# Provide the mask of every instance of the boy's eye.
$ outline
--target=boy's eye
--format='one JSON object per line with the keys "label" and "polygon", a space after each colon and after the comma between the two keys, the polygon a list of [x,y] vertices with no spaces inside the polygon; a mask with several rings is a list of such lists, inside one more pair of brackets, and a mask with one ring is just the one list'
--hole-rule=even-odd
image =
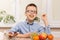
{"label": "boy's eye", "polygon": [[25,11],[31,13],[37,13],[37,11],[29,10]]}

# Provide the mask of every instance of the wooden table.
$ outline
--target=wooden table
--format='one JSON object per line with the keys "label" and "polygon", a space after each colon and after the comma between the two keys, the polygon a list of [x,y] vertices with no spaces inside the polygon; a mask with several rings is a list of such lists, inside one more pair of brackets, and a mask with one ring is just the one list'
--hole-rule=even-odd
{"label": "wooden table", "polygon": [[[4,39],[2,40],[33,40],[30,38],[15,38],[17,37],[10,39],[9,39],[7,35],[4,35]],[[54,40],[60,40],[60,37],[54,37]]]}
{"label": "wooden table", "polygon": [[[30,38],[16,38],[14,39],[9,39],[12,40],[33,40]],[[60,38],[54,38],[54,40],[60,40]]]}

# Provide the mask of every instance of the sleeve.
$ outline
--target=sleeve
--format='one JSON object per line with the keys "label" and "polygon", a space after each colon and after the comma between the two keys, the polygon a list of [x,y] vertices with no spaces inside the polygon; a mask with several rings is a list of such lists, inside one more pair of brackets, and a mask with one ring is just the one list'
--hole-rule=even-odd
{"label": "sleeve", "polygon": [[42,26],[40,26],[38,30],[39,30],[39,34],[43,32],[44,32],[44,27]]}
{"label": "sleeve", "polygon": [[19,24],[16,25],[9,30],[9,32],[15,33],[13,32],[18,32],[19,28]]}
{"label": "sleeve", "polygon": [[49,26],[51,25],[46,26],[48,27],[44,27],[44,31],[48,34],[51,34],[51,30]]}

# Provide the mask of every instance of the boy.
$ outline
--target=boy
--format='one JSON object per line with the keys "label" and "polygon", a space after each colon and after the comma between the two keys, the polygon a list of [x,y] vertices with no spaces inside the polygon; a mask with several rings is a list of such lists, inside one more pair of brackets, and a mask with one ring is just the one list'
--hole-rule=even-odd
{"label": "boy", "polygon": [[[34,4],[32,3],[28,5],[27,4],[25,13],[26,17],[26,20],[23,22],[18,23],[17,25],[10,30],[9,35],[9,36],[14,37],[14,36],[26,38],[26,37],[30,37],[31,33],[34,32],[39,33],[46,32],[48,34],[52,33],[50,31],[50,29],[48,23],[46,14],[43,14],[42,17],[41,17],[45,25],[45,29],[44,27],[39,25],[39,24],[34,22],[35,17],[37,17],[37,6]],[[16,32],[19,32],[18,35]],[[14,33],[15,32],[15,35]]]}

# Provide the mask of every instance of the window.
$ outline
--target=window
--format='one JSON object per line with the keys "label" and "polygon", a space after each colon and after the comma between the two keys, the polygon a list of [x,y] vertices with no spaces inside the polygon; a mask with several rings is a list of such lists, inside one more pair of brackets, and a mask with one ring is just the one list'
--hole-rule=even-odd
{"label": "window", "polygon": [[[0,27],[4,27],[11,26],[10,23],[12,24],[13,21],[11,20],[13,19],[15,23],[15,19],[14,19],[16,15],[16,9],[15,4],[16,6],[16,1],[14,0],[0,0]],[[11,18],[11,19],[10,20],[10,18]],[[13,22],[13,24],[14,24],[14,23]]]}

